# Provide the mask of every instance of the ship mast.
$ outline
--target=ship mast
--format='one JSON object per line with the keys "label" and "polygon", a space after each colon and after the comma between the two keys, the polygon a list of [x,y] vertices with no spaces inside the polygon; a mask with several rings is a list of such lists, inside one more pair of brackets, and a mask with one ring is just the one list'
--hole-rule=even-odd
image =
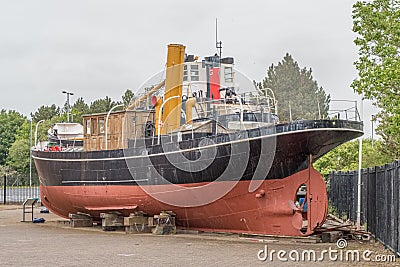
{"label": "ship mast", "polygon": [[219,51],[219,57],[222,58],[222,41],[218,41],[218,20],[216,17],[216,31],[215,29],[216,35],[216,47],[218,53]]}

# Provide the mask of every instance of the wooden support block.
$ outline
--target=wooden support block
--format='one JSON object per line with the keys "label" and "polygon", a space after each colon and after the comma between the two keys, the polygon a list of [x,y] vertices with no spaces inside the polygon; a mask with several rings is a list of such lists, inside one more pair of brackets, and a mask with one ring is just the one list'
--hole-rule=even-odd
{"label": "wooden support block", "polygon": [[143,216],[131,216],[129,217],[124,217],[124,226],[142,225],[143,224],[147,225],[148,223],[148,218]]}
{"label": "wooden support block", "polygon": [[122,215],[113,213],[100,213],[100,218],[102,218],[102,229],[105,231],[113,231],[117,229],[119,227],[123,227],[124,225],[124,218]]}
{"label": "wooden support block", "polygon": [[167,216],[159,216],[155,215],[154,217],[154,221],[155,225],[168,226],[175,226],[175,217]]}
{"label": "wooden support block", "polygon": [[70,222],[70,224],[72,228],[85,227],[92,227],[93,225],[93,221],[91,216],[87,214],[79,213],[77,214],[69,214]]}
{"label": "wooden support block", "polygon": [[132,234],[143,233],[151,233],[152,228],[150,227],[146,224],[141,224],[143,225],[139,225],[125,226],[125,232],[128,233]]}
{"label": "wooden support block", "polygon": [[91,227],[93,226],[93,222],[91,218],[89,219],[71,219],[71,223],[70,224],[72,228],[87,227]]}
{"label": "wooden support block", "polygon": [[330,232],[326,232],[322,233],[321,238],[323,243],[333,243],[337,242],[337,240],[343,236],[343,233],[340,231],[328,231]]}
{"label": "wooden support block", "polygon": [[152,233],[156,235],[163,235],[176,234],[176,226],[161,226],[157,225],[152,229]]}
{"label": "wooden support block", "polygon": [[91,219],[92,217],[90,215],[82,213],[78,213],[76,214],[69,214],[69,218],[73,220],[76,219]]}
{"label": "wooden support block", "polygon": [[155,222],[154,217],[148,217],[148,226],[150,226],[151,227],[156,225]]}

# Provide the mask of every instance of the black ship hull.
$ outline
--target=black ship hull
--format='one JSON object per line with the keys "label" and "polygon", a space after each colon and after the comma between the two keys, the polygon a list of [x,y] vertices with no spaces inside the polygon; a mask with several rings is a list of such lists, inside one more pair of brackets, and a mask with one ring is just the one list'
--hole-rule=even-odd
{"label": "black ship hull", "polygon": [[[321,127],[333,125],[319,124],[315,122],[301,125],[309,128],[298,130],[299,125],[290,130],[292,124],[287,126],[288,131],[277,131],[269,135],[249,137],[236,141],[231,135],[232,142],[217,143],[210,141],[201,147],[193,147],[183,148],[175,146],[176,150],[165,151],[167,145],[149,146],[137,150],[137,148],[116,150],[85,152],[53,152],[33,151],[33,156],[42,184],[50,186],[90,184],[94,185],[105,184],[134,185],[138,184],[155,185],[170,183],[176,184],[213,182],[222,176],[229,164],[233,165],[230,175],[223,175],[222,179],[233,180],[247,180],[282,179],[306,168],[309,154],[315,160],[335,147],[356,137],[361,136],[362,132],[357,128],[361,124],[353,122],[349,128],[344,128],[338,121],[336,127]],[[253,178],[256,169],[259,164],[267,164],[269,171]],[[198,167],[203,162],[210,163],[206,168]],[[188,166],[180,161],[183,156],[187,160]]]}

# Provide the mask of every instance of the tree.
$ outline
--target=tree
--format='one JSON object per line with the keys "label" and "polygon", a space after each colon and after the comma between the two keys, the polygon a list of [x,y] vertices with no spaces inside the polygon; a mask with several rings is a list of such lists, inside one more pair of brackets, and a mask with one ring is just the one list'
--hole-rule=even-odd
{"label": "tree", "polygon": [[[11,146],[9,150],[8,156],[6,160],[6,164],[17,174],[26,178],[30,171],[30,128],[31,124],[29,120],[25,120],[19,129],[15,132],[15,141]],[[33,173],[37,173],[34,164],[32,167]],[[36,125],[32,124],[33,132]],[[34,140],[31,141],[34,142]]]}
{"label": "tree", "polygon": [[92,102],[90,106],[90,113],[103,113],[107,112],[113,107],[116,105],[121,104],[121,102],[116,102],[112,101],[110,97],[107,96],[103,99],[99,99]]}
{"label": "tree", "polygon": [[87,114],[90,112],[90,109],[88,105],[87,105],[82,97],[79,97],[73,105],[71,109],[71,114],[73,114],[75,123],[76,122],[81,123],[83,122],[82,115]]}
{"label": "tree", "polygon": [[35,122],[37,122],[41,120],[50,120],[51,118],[60,116],[60,108],[54,104],[50,106],[46,106],[44,105],[38,108],[38,110],[33,114],[32,115],[32,120]]}
{"label": "tree", "polygon": [[3,177],[4,175],[8,176],[12,176],[16,174],[15,170],[13,170],[10,166],[6,165],[0,165],[0,177]]}
{"label": "tree", "polygon": [[[25,119],[21,125],[15,133],[15,140],[23,139],[30,140],[30,133],[31,122],[27,119]],[[34,132],[35,129],[35,124],[34,122],[32,126]]]}
{"label": "tree", "polygon": [[357,35],[355,42],[359,50],[359,59],[354,63],[358,72],[358,78],[354,80],[351,86],[357,93],[362,94],[365,98],[373,100],[375,105],[382,110],[376,115],[380,123],[376,131],[381,135],[385,143],[385,151],[396,158],[400,157],[400,61],[400,0],[373,0],[366,2],[357,2],[353,7],[353,30]]}
{"label": "tree", "polygon": [[[330,151],[315,162],[314,166],[322,175],[326,176],[329,172],[336,171],[341,171],[358,170],[358,159],[359,141],[355,140],[343,144]],[[384,143],[379,140],[374,141],[374,146],[372,146],[372,139],[364,139],[362,143],[363,158],[362,159],[362,168],[366,168],[370,167],[379,166],[392,162],[394,159],[388,155],[383,152]]]}
{"label": "tree", "polygon": [[87,114],[89,111],[89,106],[87,105],[82,97],[81,97],[76,100],[77,101],[73,104],[72,109],[73,109],[83,114]]}
{"label": "tree", "polygon": [[128,107],[131,102],[135,99],[135,95],[134,94],[130,89],[126,89],[126,90],[123,96],[122,95],[122,100],[125,107]]}
{"label": "tree", "polygon": [[320,113],[322,118],[327,116],[330,102],[330,96],[326,94],[322,87],[319,87],[317,82],[313,80],[312,71],[311,69],[307,70],[306,68],[300,69],[298,63],[294,61],[291,55],[287,53],[281,62],[276,66],[272,64],[268,69],[267,75],[263,81],[257,84],[260,89],[268,88],[272,89],[278,102],[279,119],[289,121],[291,116],[293,120],[300,119],[318,119]]}
{"label": "tree", "polygon": [[15,140],[15,134],[19,129],[22,125],[26,119],[23,115],[13,110],[7,111],[3,109],[0,113],[0,165],[4,165],[6,161],[8,155],[9,149]]}
{"label": "tree", "polygon": [[28,139],[17,139],[12,145],[9,150],[9,154],[7,158],[7,165],[11,167],[13,169],[20,175],[21,175],[25,176],[29,174],[30,170],[30,140]]}

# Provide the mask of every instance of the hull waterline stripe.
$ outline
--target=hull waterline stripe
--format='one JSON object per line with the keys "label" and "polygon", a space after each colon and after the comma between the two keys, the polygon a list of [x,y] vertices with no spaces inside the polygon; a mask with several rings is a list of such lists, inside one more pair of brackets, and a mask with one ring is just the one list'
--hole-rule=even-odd
{"label": "hull waterline stripe", "polygon": [[[268,138],[285,135],[316,131],[348,131],[355,132],[363,134],[363,132],[359,130],[344,128],[318,128],[314,129],[310,129],[295,131],[296,132],[291,131],[287,132],[261,136],[233,141],[211,145],[181,150],[167,152],[154,154],[145,155],[145,156],[141,155],[124,157],[110,158],[81,159],[63,159],[43,158],[35,156],[31,156],[34,159],[46,161],[53,161],[74,162],[78,162],[85,161],[83,162],[96,161],[105,161],[122,160],[138,158],[144,158],[170,154],[181,153],[191,151],[195,151],[201,149],[206,149],[219,146],[238,143],[248,141],[256,140],[264,138]],[[69,153],[67,152],[47,152],[50,153]]]}

